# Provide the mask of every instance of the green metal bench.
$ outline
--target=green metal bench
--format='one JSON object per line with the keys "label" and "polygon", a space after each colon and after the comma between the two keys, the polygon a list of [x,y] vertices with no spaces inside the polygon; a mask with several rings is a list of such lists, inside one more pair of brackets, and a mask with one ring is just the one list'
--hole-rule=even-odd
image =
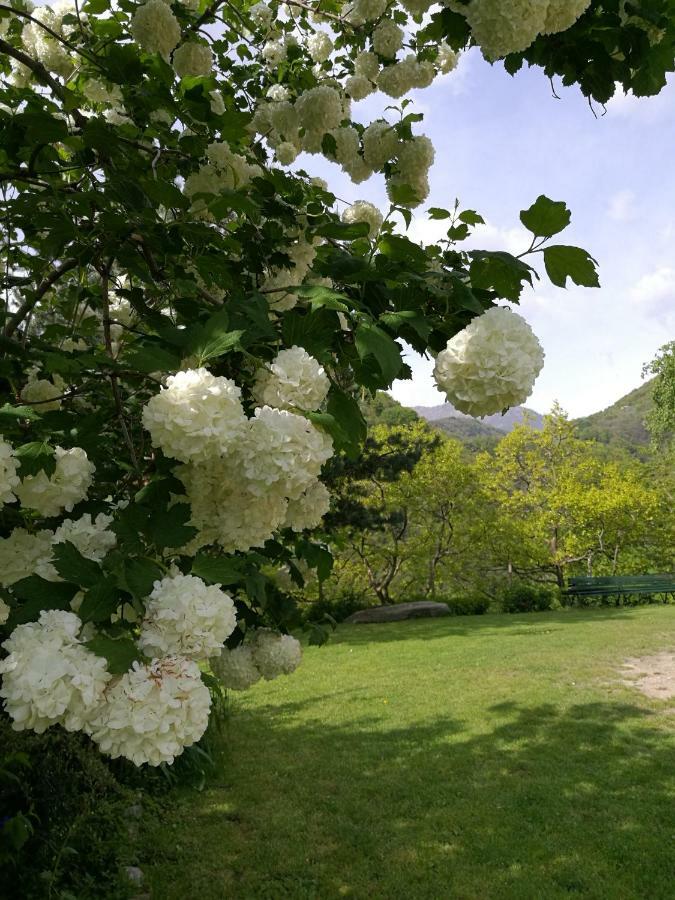
{"label": "green metal bench", "polygon": [[620,605],[624,598],[637,595],[661,595],[665,604],[669,599],[675,599],[675,574],[651,574],[636,576],[590,577],[573,577],[568,580],[568,587],[563,591],[568,598],[593,598],[600,599],[612,597],[616,598],[616,605]]}

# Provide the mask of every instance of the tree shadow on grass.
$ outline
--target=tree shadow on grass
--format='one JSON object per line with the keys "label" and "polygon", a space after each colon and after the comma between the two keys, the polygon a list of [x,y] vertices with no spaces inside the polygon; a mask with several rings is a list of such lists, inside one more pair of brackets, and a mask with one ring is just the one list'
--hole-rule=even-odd
{"label": "tree shadow on grass", "polygon": [[492,707],[483,734],[468,734],[451,718],[407,728],[387,728],[374,716],[346,726],[300,721],[297,703],[292,711],[270,706],[233,716],[221,782],[201,798],[189,797],[179,809],[181,850],[165,850],[155,870],[155,895],[162,900],[184,896],[184,872],[189,866],[192,895],[199,898],[323,898],[342,897],[441,900],[448,898],[506,898],[535,900],[573,896],[605,900],[673,898],[675,863],[675,745],[672,737],[644,708],[601,702],[575,705],[563,712],[551,705],[525,706],[507,702]]}
{"label": "tree shadow on grass", "polygon": [[478,616],[456,616],[408,620],[402,622],[350,625],[341,623],[330,640],[335,643],[347,643],[355,645],[405,640],[434,640],[451,636],[468,636],[493,631],[497,633],[509,628],[514,634],[531,635],[547,633],[580,624],[602,624],[608,621],[633,620],[632,610],[619,608],[600,609],[551,611],[522,614],[494,614]]}

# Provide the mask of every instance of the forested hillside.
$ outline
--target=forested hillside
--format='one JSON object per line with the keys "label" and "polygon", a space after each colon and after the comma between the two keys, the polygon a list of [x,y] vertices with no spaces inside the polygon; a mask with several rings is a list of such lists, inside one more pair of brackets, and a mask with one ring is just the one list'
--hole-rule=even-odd
{"label": "forested hillside", "polygon": [[592,415],[576,420],[579,436],[585,439],[591,439],[607,444],[618,445],[630,448],[647,446],[651,438],[644,422],[653,405],[653,382],[650,381],[621,398],[608,408]]}

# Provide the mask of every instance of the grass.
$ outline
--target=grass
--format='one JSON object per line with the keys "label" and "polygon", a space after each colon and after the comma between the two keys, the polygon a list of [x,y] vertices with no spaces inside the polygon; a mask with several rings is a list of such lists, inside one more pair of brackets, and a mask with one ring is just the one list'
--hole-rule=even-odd
{"label": "grass", "polygon": [[605,900],[673,898],[675,862],[675,704],[650,700],[620,682],[616,667],[627,657],[675,647],[675,607],[444,619],[371,626],[341,627],[327,648],[307,648],[303,665],[296,675],[258,686],[233,701],[217,777],[202,793],[174,793],[165,816],[148,837],[155,861],[148,874],[156,900],[230,898],[407,898],[513,898],[517,900],[580,897]]}

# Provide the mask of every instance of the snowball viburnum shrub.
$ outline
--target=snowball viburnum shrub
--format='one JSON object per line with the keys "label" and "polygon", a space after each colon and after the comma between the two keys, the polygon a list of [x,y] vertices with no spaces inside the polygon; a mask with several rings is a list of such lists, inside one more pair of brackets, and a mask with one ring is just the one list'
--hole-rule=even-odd
{"label": "snowball viburnum shrub", "polygon": [[[446,0],[355,0],[328,12],[318,4],[216,4],[135,0],[84,9],[70,0],[28,11],[18,6],[0,22],[5,77],[0,85],[0,153],[13,161],[4,178],[3,211],[12,233],[2,260],[3,368],[0,383],[0,626],[22,621],[6,639],[1,696],[15,727],[41,730],[54,725],[89,733],[104,753],[151,765],[168,762],[201,737],[207,725],[211,699],[198,664],[209,658],[227,688],[239,690],[295,669],[302,655],[296,639],[276,632],[297,622],[270,570],[326,572],[327,548],[317,534],[331,501],[321,476],[333,455],[356,457],[367,433],[359,401],[408,374],[400,354],[403,340],[420,353],[437,349],[436,381],[458,408],[479,416],[524,400],[542,363],[542,349],[521,318],[496,304],[517,299],[533,273],[522,257],[463,249],[461,241],[481,219],[476,212],[432,208],[433,218],[452,220],[447,239],[427,247],[415,245],[399,226],[430,195],[435,151],[406,95],[454,73],[463,51],[476,43],[490,60],[538,44],[528,63],[551,51],[546,67],[572,81],[578,60],[554,34],[573,26],[588,39],[578,77],[586,94],[608,93],[592,47],[602,34],[602,59],[612,58],[610,85],[657,86],[674,43],[675,28],[647,21],[623,3],[613,12],[593,5],[593,29],[584,31],[589,0]],[[545,245],[570,220],[565,205],[541,197],[524,218],[556,283],[595,284],[594,260],[578,248]],[[339,213],[330,185],[313,175],[317,155],[339,167],[354,185],[381,178],[392,206],[382,212],[360,199]],[[384,117],[370,122],[361,101],[377,92],[388,96]]]}
{"label": "snowball viburnum shrub", "polygon": [[434,370],[434,378],[439,389],[445,393],[448,400],[461,412],[480,417],[494,414],[525,402],[544,363],[544,354],[540,343],[525,320],[517,314],[505,308],[495,307],[474,319],[470,325],[449,341],[445,350],[438,354]]}

